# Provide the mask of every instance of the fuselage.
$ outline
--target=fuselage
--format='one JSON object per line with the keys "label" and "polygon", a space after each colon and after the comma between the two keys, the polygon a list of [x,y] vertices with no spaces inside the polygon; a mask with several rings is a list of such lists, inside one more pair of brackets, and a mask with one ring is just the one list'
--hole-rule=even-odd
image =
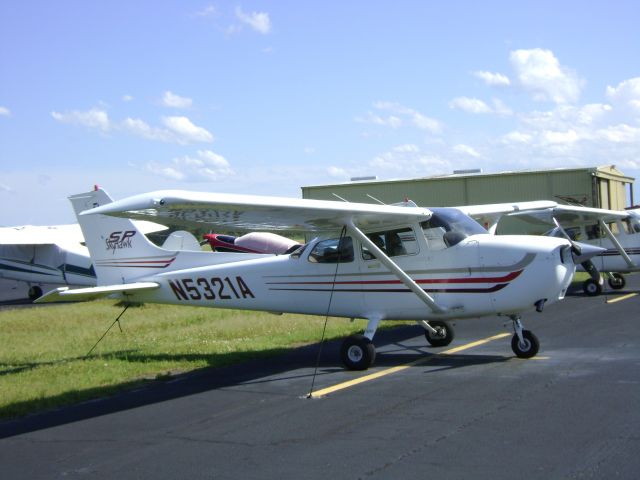
{"label": "fuselage", "polygon": [[135,299],[141,301],[294,313],[404,320],[466,318],[497,314],[512,314],[531,309],[541,300],[549,304],[563,298],[570,283],[575,269],[566,240],[548,237],[471,235],[449,246],[436,238],[432,232],[426,235],[418,225],[398,229],[406,247],[402,253],[388,256],[443,308],[443,312],[435,313],[430,309],[376,258],[351,237],[343,239],[318,239],[307,244],[303,250],[288,256],[227,254],[227,260],[207,265],[207,257],[225,254],[193,252],[176,252],[172,271],[142,276],[134,281],[150,281],[160,283],[160,288],[135,295]]}
{"label": "fuselage", "polygon": [[55,244],[41,244],[36,245],[0,245],[0,277],[31,283],[39,283],[51,285],[66,285],[91,286],[96,284],[96,277],[87,248],[79,244],[62,247]]}
{"label": "fuselage", "polygon": [[[608,236],[602,227],[596,223],[589,225],[582,225],[564,228],[568,235],[574,240],[607,249],[598,255],[592,258],[592,262],[599,271],[606,272],[617,272],[626,273],[640,270],[640,214],[632,210],[628,218],[609,223],[608,227],[617,242],[624,250],[633,264],[632,266],[626,261],[617,246]],[[582,266],[578,265],[578,270],[584,270]]]}

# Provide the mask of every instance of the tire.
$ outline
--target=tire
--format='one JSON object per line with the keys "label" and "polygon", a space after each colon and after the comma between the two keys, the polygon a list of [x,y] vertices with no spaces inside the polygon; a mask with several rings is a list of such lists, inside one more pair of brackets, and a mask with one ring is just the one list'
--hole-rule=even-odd
{"label": "tire", "polygon": [[42,296],[43,292],[40,286],[31,286],[28,291],[28,296],[31,301],[35,300],[41,296]]}
{"label": "tire", "polygon": [[608,279],[608,283],[611,288],[615,290],[619,290],[624,288],[626,285],[626,280],[624,276],[622,274],[618,273],[612,273],[610,277]]}
{"label": "tire", "polygon": [[375,348],[371,340],[362,335],[352,335],[344,340],[342,344],[340,353],[342,362],[345,367],[350,370],[366,370],[374,363],[376,354]]}
{"label": "tire", "polygon": [[602,286],[597,282],[592,279],[587,279],[583,284],[583,289],[584,293],[588,296],[596,296],[602,294]]}
{"label": "tire", "polygon": [[540,344],[538,339],[530,330],[523,330],[522,333],[524,341],[522,345],[516,333],[512,338],[511,345],[513,351],[517,357],[525,359],[534,357],[538,353]]}
{"label": "tire", "polygon": [[428,323],[435,329],[439,331],[439,335],[435,336],[429,331],[425,329],[425,337],[429,344],[434,347],[441,347],[446,346],[450,344],[454,338],[454,330],[447,322],[443,321],[439,321],[429,321]]}

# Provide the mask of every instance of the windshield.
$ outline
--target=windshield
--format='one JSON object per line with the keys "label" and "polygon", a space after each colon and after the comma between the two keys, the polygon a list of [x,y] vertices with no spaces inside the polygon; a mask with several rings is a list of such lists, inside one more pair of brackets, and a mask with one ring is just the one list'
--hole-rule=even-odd
{"label": "windshield", "polygon": [[441,227],[447,232],[455,232],[464,234],[465,237],[472,235],[489,233],[482,226],[456,208],[430,208],[433,213],[431,218],[421,224],[423,229],[436,228]]}

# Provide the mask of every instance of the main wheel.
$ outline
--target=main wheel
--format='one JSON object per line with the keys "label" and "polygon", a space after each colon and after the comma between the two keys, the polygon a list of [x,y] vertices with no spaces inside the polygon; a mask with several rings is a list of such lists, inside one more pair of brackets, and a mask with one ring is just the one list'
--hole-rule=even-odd
{"label": "main wheel", "polygon": [[601,284],[597,282],[590,278],[583,282],[583,289],[584,293],[588,296],[596,296],[601,294],[602,288]]}
{"label": "main wheel", "polygon": [[626,284],[626,280],[622,274],[618,273],[612,273],[610,277],[608,279],[608,283],[611,288],[617,290],[624,288]]}
{"label": "main wheel", "polygon": [[434,347],[439,347],[446,346],[450,344],[454,338],[454,330],[447,322],[443,321],[434,321],[428,321],[429,325],[435,329],[438,333],[435,335],[431,332],[425,329],[425,336],[430,345]]}
{"label": "main wheel", "polygon": [[517,334],[512,337],[511,346],[513,351],[518,358],[530,358],[534,356],[538,353],[540,344],[538,339],[530,330],[522,330],[523,342],[521,342]]}
{"label": "main wheel", "polygon": [[43,292],[40,286],[31,286],[28,291],[28,295],[30,300],[34,300],[42,296]]}
{"label": "main wheel", "polygon": [[376,353],[375,348],[371,340],[362,335],[352,335],[344,340],[341,347],[341,361],[347,369],[354,370],[365,370],[371,366],[375,360]]}

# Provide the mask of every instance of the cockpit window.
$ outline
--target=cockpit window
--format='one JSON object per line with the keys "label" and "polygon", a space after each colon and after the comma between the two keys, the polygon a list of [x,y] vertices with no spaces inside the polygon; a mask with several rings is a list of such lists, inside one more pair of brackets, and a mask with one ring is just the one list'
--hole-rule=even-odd
{"label": "cockpit window", "polygon": [[430,249],[441,250],[455,245],[468,236],[479,234],[488,234],[487,230],[459,210],[454,208],[431,208],[433,213],[430,219],[420,223]]}
{"label": "cockpit window", "polygon": [[309,261],[315,263],[344,263],[353,262],[354,258],[353,243],[351,237],[344,237],[341,239],[331,239],[318,242],[313,248],[308,257]]}

